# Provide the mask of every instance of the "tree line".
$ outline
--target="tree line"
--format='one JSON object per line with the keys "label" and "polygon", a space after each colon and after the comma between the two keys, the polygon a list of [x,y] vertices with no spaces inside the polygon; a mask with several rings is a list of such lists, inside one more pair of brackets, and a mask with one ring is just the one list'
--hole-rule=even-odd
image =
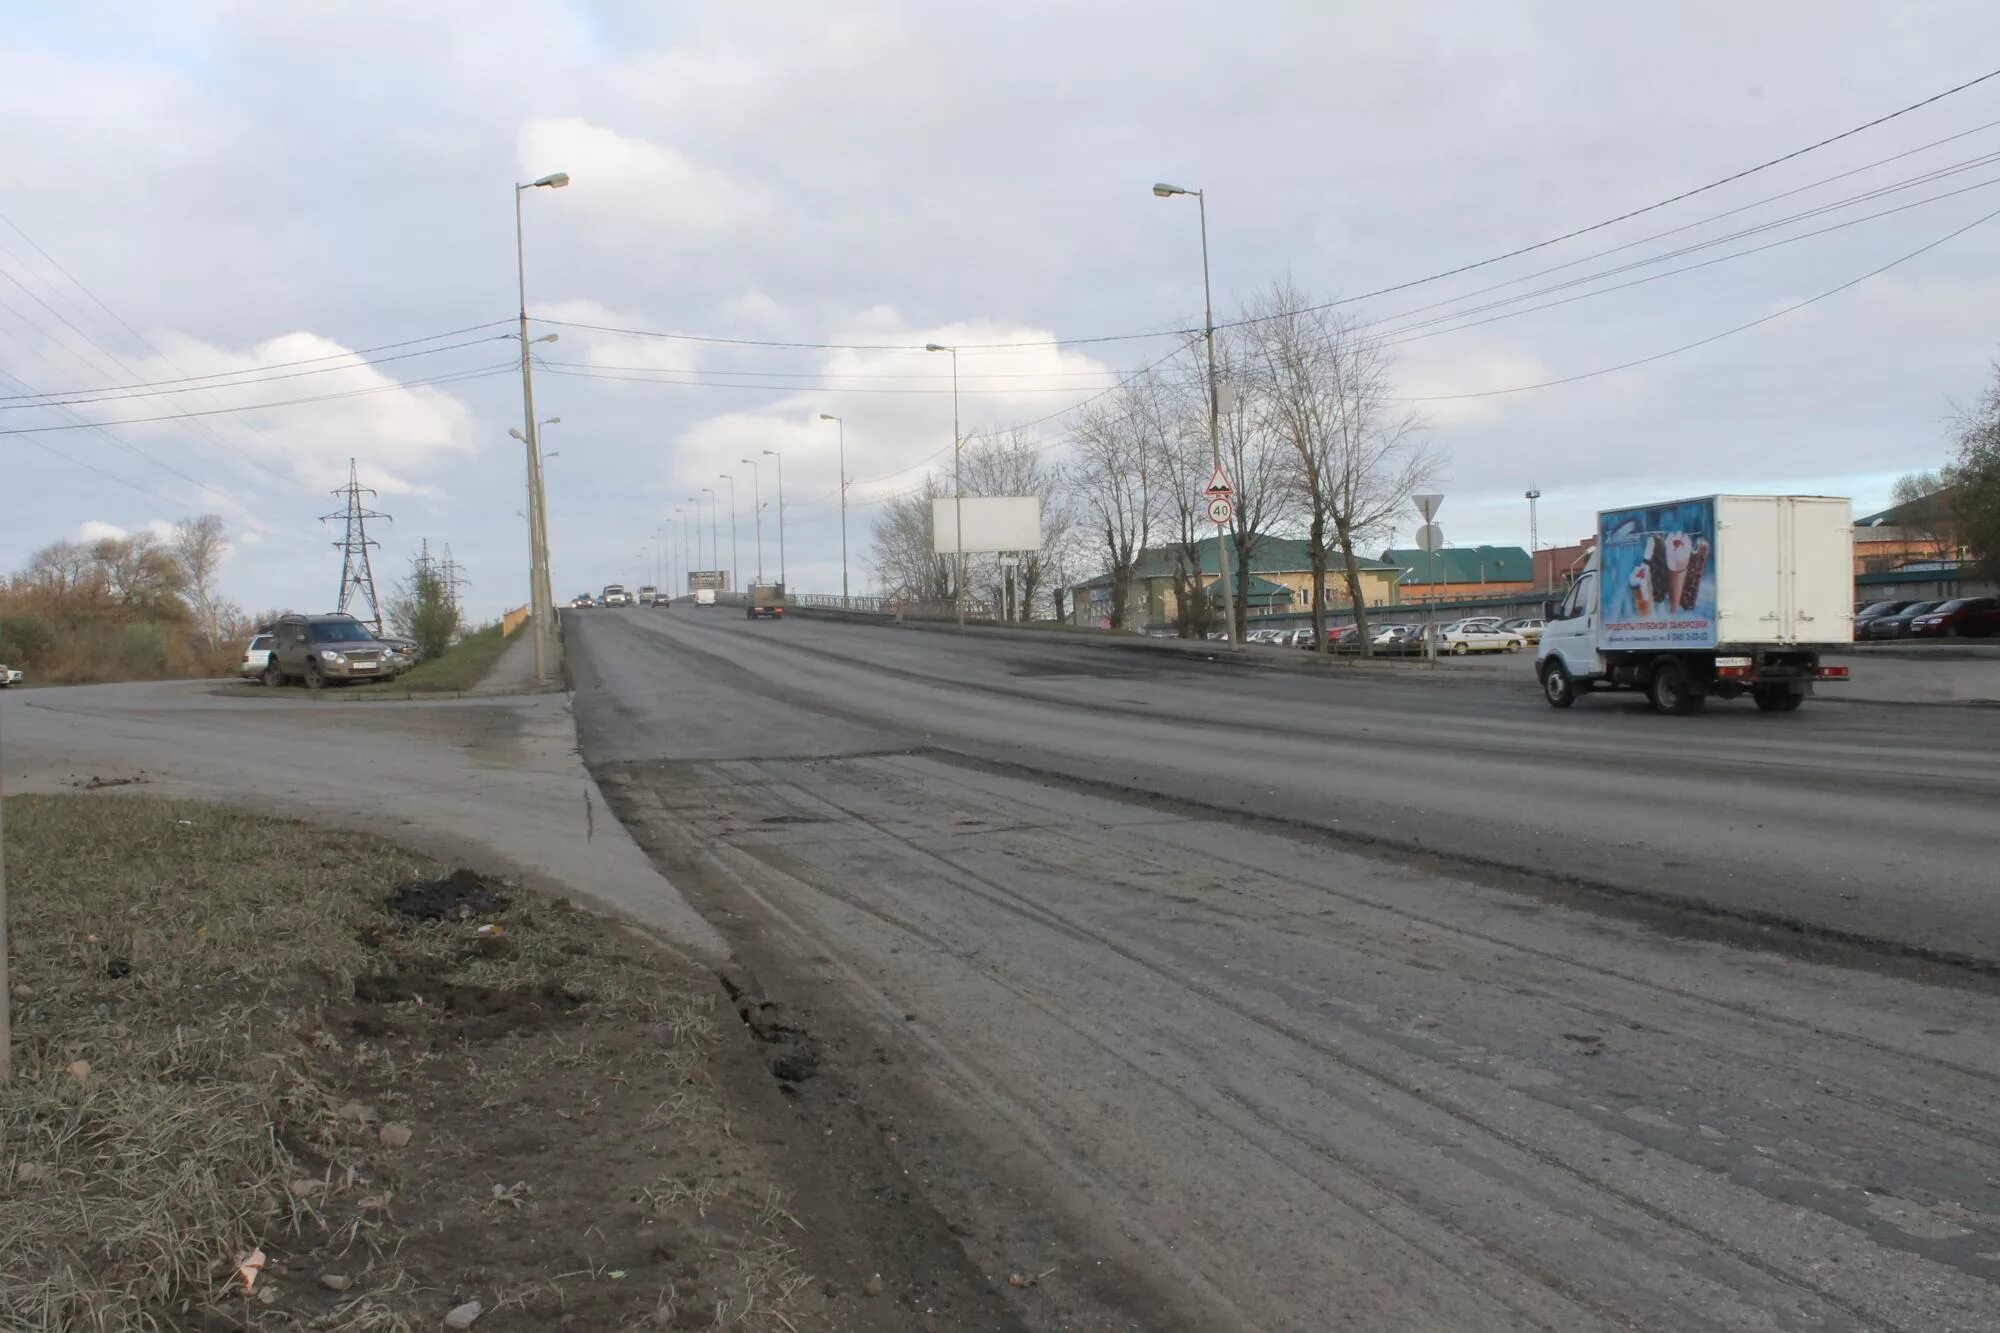
{"label": "tree line", "polygon": [[[1221,462],[1234,489],[1232,520],[1222,532],[1230,552],[1235,635],[1244,634],[1254,558],[1265,538],[1301,531],[1310,567],[1313,625],[1322,645],[1331,580],[1360,623],[1362,645],[1369,643],[1359,561],[1405,514],[1410,496],[1433,479],[1440,461],[1417,416],[1395,400],[1392,358],[1382,338],[1282,281],[1225,318],[1216,335],[1217,437]],[[1084,407],[1064,438],[1044,444],[1018,432],[968,435],[962,447],[964,495],[1034,495],[1043,503],[1042,550],[1014,554],[1011,600],[1006,569],[994,555],[968,556],[967,594],[990,602],[1001,619],[1072,618],[1065,598],[1084,569],[1109,575],[1112,625],[1127,626],[1146,552],[1165,552],[1174,586],[1179,633],[1196,638],[1222,626],[1209,588],[1217,579],[1216,536],[1204,493],[1212,471],[1208,372],[1199,340]],[[888,500],[874,528],[873,558],[883,586],[911,601],[949,603],[956,599],[954,557],[931,551],[931,500],[952,494],[949,466],[928,473],[916,490]]]}

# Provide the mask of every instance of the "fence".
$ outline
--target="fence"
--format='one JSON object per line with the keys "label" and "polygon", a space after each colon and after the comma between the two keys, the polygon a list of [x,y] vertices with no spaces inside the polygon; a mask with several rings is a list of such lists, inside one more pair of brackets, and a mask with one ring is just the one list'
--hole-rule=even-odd
{"label": "fence", "polygon": [[530,607],[522,606],[504,613],[501,619],[501,626],[503,638],[511,637],[530,616]]}

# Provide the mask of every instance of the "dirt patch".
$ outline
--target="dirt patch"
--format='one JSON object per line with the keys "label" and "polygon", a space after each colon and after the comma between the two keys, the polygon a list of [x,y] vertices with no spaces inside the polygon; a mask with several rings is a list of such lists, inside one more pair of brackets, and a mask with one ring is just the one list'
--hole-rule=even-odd
{"label": "dirt patch", "polygon": [[399,886],[388,896],[387,905],[391,912],[400,917],[427,921],[464,920],[505,911],[511,904],[508,898],[494,889],[486,880],[470,870],[459,869],[443,879],[428,881],[413,881]]}
{"label": "dirt patch", "polygon": [[[800,1207],[789,1178],[798,1127],[757,1050],[799,1048],[802,1026],[760,1009],[764,1039],[746,1040],[712,976],[612,922],[515,886],[464,878],[382,841],[187,803],[70,796],[14,798],[7,803],[7,852],[15,922],[16,1082],[0,1091],[0,1327],[50,1330],[432,1330],[458,1305],[481,1302],[478,1330],[733,1328],[777,1330],[980,1327],[873,1296],[850,1248],[822,1261],[845,1223],[838,1198]],[[402,914],[389,908],[384,886],[476,884],[506,902],[469,918]]]}

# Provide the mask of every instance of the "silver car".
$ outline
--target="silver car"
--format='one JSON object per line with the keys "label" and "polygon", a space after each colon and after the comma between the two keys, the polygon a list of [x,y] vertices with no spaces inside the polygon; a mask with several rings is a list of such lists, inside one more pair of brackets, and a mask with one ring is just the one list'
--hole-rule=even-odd
{"label": "silver car", "polygon": [[239,668],[239,675],[245,679],[262,680],[270,662],[274,636],[269,633],[260,633],[253,636],[246,647]]}

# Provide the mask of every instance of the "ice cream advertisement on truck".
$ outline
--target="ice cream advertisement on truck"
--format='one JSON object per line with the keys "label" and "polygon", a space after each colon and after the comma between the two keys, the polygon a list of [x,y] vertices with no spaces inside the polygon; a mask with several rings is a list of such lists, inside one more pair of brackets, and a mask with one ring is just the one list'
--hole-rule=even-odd
{"label": "ice cream advertisement on truck", "polygon": [[1599,548],[1601,552],[1600,609],[1603,631],[1600,641],[1604,649],[1710,649],[1717,644],[1715,556],[1715,506],[1712,498],[1600,513]]}

